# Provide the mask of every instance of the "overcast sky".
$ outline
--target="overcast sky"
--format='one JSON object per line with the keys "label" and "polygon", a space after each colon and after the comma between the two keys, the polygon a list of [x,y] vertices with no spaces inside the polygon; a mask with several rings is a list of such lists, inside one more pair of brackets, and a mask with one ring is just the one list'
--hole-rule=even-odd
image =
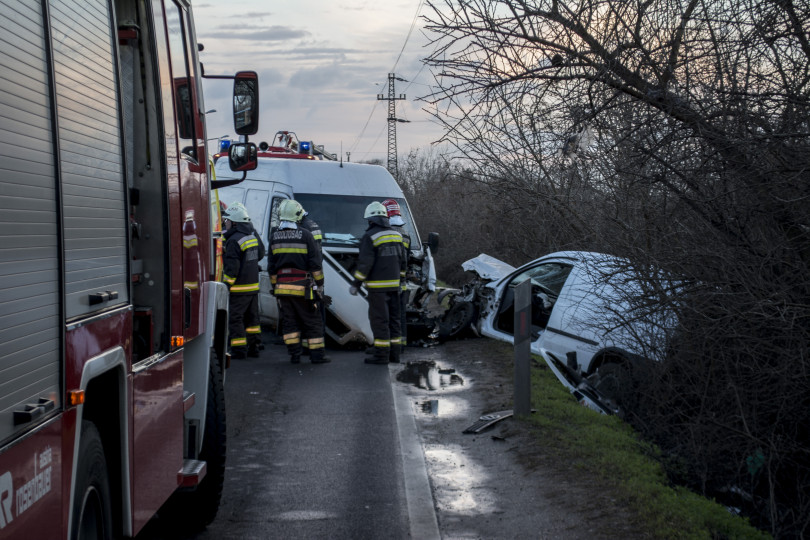
{"label": "overcast sky", "polygon": [[[422,68],[421,59],[430,53],[420,19],[414,17],[426,9],[420,0],[202,0],[193,3],[198,40],[206,48],[200,55],[207,74],[232,74],[241,70],[253,70],[259,73],[261,110],[260,131],[251,142],[270,141],[279,130],[295,131],[300,140],[311,140],[334,153],[351,152],[351,161],[387,159],[387,123],[388,101],[377,101],[378,92],[388,96],[387,77],[393,68],[396,75],[410,82],[396,82],[396,94],[405,94],[407,99],[396,102],[396,115],[411,122],[397,124],[398,154],[403,155],[413,148],[426,148],[442,134],[423,109],[426,105],[415,99],[426,95],[433,80],[428,68]],[[204,82],[206,109],[218,110],[208,115],[208,138],[233,134],[231,111],[232,82],[208,80]]]}

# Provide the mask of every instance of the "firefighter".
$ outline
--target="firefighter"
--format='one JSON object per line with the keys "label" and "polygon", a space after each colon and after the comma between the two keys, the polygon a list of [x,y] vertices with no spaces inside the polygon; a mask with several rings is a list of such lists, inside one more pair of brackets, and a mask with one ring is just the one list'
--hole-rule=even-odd
{"label": "firefighter", "polygon": [[294,200],[283,200],[279,207],[280,225],[270,232],[270,252],[268,269],[276,298],[279,305],[283,338],[289,352],[291,363],[300,363],[303,350],[302,339],[307,340],[311,363],[326,363],[331,360],[325,356],[323,326],[317,300],[324,283],[321,253],[311,232],[298,224],[303,217],[303,208]]}
{"label": "firefighter", "polygon": [[231,357],[235,359],[254,358],[258,357],[261,343],[261,331],[258,308],[259,276],[258,262],[265,256],[265,248],[261,240],[255,232],[247,211],[241,203],[235,201],[225,209],[222,215],[226,231],[224,235],[225,243],[222,280],[229,286],[229,326]]}
{"label": "firefighter", "polygon": [[[319,225],[313,219],[309,217],[309,213],[302,207],[298,201],[290,200],[289,204],[295,205],[295,212],[296,216],[300,216],[297,223],[303,228],[309,230],[312,234],[317,246],[318,250],[322,258],[322,232]],[[323,285],[319,290],[316,296],[316,301],[318,305],[322,321],[322,325],[325,331],[326,326],[325,319],[325,308],[331,300],[324,292]],[[309,345],[306,339],[302,340],[303,351],[305,355],[309,355]]]}
{"label": "firefighter", "polygon": [[387,210],[381,203],[376,201],[368,204],[363,217],[368,220],[368,227],[361,241],[358,262],[352,277],[356,279],[348,291],[355,296],[364,282],[368,292],[368,315],[374,339],[374,351],[372,356],[366,358],[365,362],[373,364],[386,364],[400,361],[400,282],[406,263],[401,234],[390,227]]}
{"label": "firefighter", "polygon": [[406,282],[406,275],[407,265],[410,260],[410,237],[407,233],[404,227],[405,223],[402,217],[399,203],[393,199],[387,199],[381,202],[386,208],[390,226],[395,230],[401,234],[403,241],[403,246],[406,259],[405,270],[402,271],[400,282],[400,318],[401,328],[400,337],[401,335],[400,344],[401,353],[404,353],[407,345],[407,305],[409,297]]}

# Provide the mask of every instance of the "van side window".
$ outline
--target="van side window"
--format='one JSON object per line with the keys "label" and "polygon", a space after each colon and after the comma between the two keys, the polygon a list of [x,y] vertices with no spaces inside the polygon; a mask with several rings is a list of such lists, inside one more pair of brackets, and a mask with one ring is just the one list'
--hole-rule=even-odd
{"label": "van side window", "polygon": [[272,199],[272,203],[270,215],[270,222],[269,226],[268,231],[278,226],[280,222],[278,215],[279,215],[279,206],[281,201],[285,200],[285,197],[275,197]]}
{"label": "van side window", "polygon": [[264,229],[264,223],[269,193],[265,190],[249,189],[244,203],[250,217],[255,230],[260,234]]}

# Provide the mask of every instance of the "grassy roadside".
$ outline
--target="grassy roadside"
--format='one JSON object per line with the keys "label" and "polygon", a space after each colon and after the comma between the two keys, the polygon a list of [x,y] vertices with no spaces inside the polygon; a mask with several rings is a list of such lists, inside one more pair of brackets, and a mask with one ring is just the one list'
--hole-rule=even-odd
{"label": "grassy roadside", "polygon": [[[675,539],[767,539],[770,535],[751,526],[746,519],[730,514],[724,506],[668,482],[663,466],[657,458],[658,450],[652,445],[641,440],[631,427],[617,417],[602,415],[578,404],[573,397],[559,382],[539,357],[532,369],[532,407],[537,413],[520,420],[527,423],[538,445],[542,445],[544,452],[563,457],[573,468],[600,481],[611,488],[629,512],[637,516],[640,537]],[[509,357],[511,371],[511,346],[504,346],[504,355]]]}

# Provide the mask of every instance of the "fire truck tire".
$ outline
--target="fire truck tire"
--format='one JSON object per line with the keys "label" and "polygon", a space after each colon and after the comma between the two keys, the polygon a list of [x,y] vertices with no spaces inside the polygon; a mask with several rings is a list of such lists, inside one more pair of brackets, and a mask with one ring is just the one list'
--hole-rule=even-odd
{"label": "fire truck tire", "polygon": [[72,530],[71,539],[76,540],[83,540],[112,539],[112,514],[108,473],[104,451],[99,433],[94,423],[84,420],[82,424],[80,445],[76,475],[76,483],[72,514]]}
{"label": "fire truck tire", "polygon": [[203,441],[199,459],[206,462],[206,475],[194,491],[176,493],[170,501],[169,519],[174,522],[175,528],[187,531],[198,531],[203,529],[214,520],[219,510],[225,475],[226,445],[226,425],[225,394],[221,368],[214,352],[212,350],[209,362],[209,379],[206,403],[206,414]]}

